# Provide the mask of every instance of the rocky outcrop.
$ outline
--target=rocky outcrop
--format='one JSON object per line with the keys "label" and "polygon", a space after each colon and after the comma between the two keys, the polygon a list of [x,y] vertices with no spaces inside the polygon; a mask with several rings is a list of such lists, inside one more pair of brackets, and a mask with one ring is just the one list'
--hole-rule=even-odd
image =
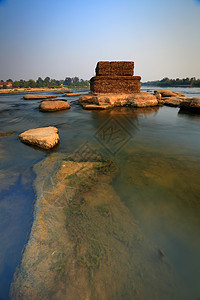
{"label": "rocky outcrop", "polygon": [[31,100],[46,99],[51,98],[55,98],[58,96],[53,95],[55,96],[51,95],[44,95],[32,94],[29,94],[25,95],[22,97],[26,100]]}
{"label": "rocky outcrop", "polygon": [[177,107],[179,107],[181,102],[186,101],[192,99],[191,97],[185,97],[183,94],[169,90],[156,90],[155,92],[154,90],[154,95],[157,99],[158,100],[158,104],[163,105]]}
{"label": "rocky outcrop", "polygon": [[158,90],[154,91],[154,94],[161,94],[162,97],[185,97],[183,94],[169,90],[159,89],[161,90]]}
{"label": "rocky outcrop", "polygon": [[198,113],[200,113],[200,98],[191,98],[193,99],[188,99],[184,101],[182,101],[182,103],[180,105],[180,109],[182,110],[186,110]]}
{"label": "rocky outcrop", "polygon": [[70,109],[70,105],[65,101],[61,100],[55,100],[53,101],[45,100],[41,102],[39,106],[40,111],[47,112],[52,112],[57,111]]}
{"label": "rocky outcrop", "polygon": [[149,107],[158,105],[158,101],[156,97],[153,95],[149,93],[145,92],[139,92],[141,93],[127,94],[93,94],[85,95],[79,98],[79,103],[86,109],[106,109],[118,106],[122,106],[143,107]]}
{"label": "rocky outcrop", "polygon": [[24,143],[36,146],[40,148],[46,149],[50,149],[57,145],[59,141],[58,129],[55,127],[53,127],[49,126],[51,127],[47,127],[32,129],[30,129],[24,132],[19,135],[19,139]]}

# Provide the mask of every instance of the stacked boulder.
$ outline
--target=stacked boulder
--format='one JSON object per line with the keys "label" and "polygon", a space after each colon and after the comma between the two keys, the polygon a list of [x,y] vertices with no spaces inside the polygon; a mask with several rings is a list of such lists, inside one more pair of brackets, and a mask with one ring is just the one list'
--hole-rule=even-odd
{"label": "stacked boulder", "polygon": [[158,101],[155,96],[144,92],[140,92],[140,88],[141,86],[140,82],[141,78],[140,76],[134,76],[134,61],[107,62],[101,62],[103,61],[97,63],[96,70],[96,76],[91,78],[90,83],[90,93],[79,98],[79,103],[86,109],[106,109],[111,108],[117,106],[127,106],[127,105],[135,107],[145,107],[158,105]]}

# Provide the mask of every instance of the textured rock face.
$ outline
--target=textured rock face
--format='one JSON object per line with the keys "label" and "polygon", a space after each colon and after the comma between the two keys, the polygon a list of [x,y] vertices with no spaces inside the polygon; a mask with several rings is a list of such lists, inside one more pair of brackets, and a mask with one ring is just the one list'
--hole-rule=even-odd
{"label": "textured rock face", "polygon": [[130,61],[110,62],[105,61],[107,62],[100,61],[102,62],[98,62],[95,70],[96,72],[96,76],[133,76],[134,74],[134,62]]}
{"label": "textured rock face", "polygon": [[51,127],[47,127],[32,129],[28,130],[24,132],[19,135],[19,139],[23,142],[27,144],[33,145],[45,149],[50,149],[54,147],[59,141],[58,129],[55,127],[53,127],[49,126]]}
{"label": "textured rock face", "polygon": [[28,95],[25,95],[22,97],[26,100],[30,100],[45,99],[51,98],[55,98],[58,96],[48,95],[39,95],[35,94],[37,95],[33,94],[35,95],[31,94],[26,94]]}
{"label": "textured rock face", "polygon": [[149,93],[145,92],[139,92],[141,93],[127,94],[107,94],[93,95],[95,94],[87,95],[83,96],[79,98],[79,102],[84,108],[89,109],[106,109],[117,106],[121,106],[128,105],[134,107],[147,107],[154,106],[158,105],[158,101],[156,97],[153,95]]}
{"label": "textured rock face", "polygon": [[41,111],[50,112],[64,110],[70,109],[70,105],[65,101],[59,100],[50,101],[46,100],[40,103],[39,108]]}
{"label": "textured rock face", "polygon": [[117,94],[124,93],[129,93],[127,94],[134,93],[139,93],[140,91],[141,84],[140,83],[141,77],[139,76],[96,76],[90,79],[90,88],[91,92],[96,93],[119,93]]}
{"label": "textured rock face", "polygon": [[180,109],[183,110],[187,110],[195,112],[200,113],[200,98],[191,98],[193,99],[183,101],[180,105]]}
{"label": "textured rock face", "polygon": [[139,76],[133,76],[134,72],[134,62],[126,62],[120,61],[122,62],[98,62],[96,69],[96,76],[90,79],[90,88],[91,92],[96,93],[105,93],[103,94],[112,93],[119,93],[117,94],[126,93],[128,94],[133,93],[139,93],[141,85],[140,83],[141,77]]}

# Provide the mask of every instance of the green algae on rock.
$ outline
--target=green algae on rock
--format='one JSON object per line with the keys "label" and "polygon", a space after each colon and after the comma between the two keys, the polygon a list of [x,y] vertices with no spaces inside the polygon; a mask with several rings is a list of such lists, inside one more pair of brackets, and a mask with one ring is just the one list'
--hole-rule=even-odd
{"label": "green algae on rock", "polygon": [[24,251],[21,264],[15,274],[11,289],[11,299],[68,299],[72,300],[79,299],[134,299],[147,299],[147,295],[151,295],[151,299],[173,299],[174,289],[174,279],[172,270],[166,258],[159,255],[158,251],[143,235],[133,217],[113,189],[111,182],[119,169],[111,162],[94,161],[80,162],[72,160],[65,154],[52,154],[41,162],[36,164],[34,170],[36,174],[35,187],[37,194],[37,199],[35,207],[35,217],[29,241]]}

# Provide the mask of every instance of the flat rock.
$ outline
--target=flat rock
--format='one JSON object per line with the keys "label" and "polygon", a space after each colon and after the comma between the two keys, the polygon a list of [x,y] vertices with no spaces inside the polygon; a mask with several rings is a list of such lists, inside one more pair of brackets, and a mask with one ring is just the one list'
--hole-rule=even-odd
{"label": "flat rock", "polygon": [[199,113],[200,113],[200,98],[191,98],[193,99],[188,99],[184,101],[181,102],[180,107],[181,110],[186,110],[193,111]]}
{"label": "flat rock", "polygon": [[128,104],[134,107],[149,107],[158,105],[158,101],[156,97],[153,95],[147,92],[142,92],[134,94],[132,96],[128,98]]}
{"label": "flat rock", "polygon": [[31,100],[46,99],[51,98],[55,98],[58,96],[53,95],[55,96],[51,95],[44,95],[32,94],[29,94],[25,95],[22,97],[26,100]]}
{"label": "flat rock", "polygon": [[73,93],[71,92],[69,93],[70,92],[66,93],[65,97],[66,96],[80,96],[82,94],[78,93]]}
{"label": "flat rock", "polygon": [[30,129],[24,132],[19,135],[19,139],[24,143],[37,146],[44,149],[50,149],[54,147],[59,141],[58,129],[56,127],[48,126],[50,127],[46,127],[40,128]]}
{"label": "flat rock", "polygon": [[70,109],[70,105],[65,101],[60,100],[48,101],[50,100],[45,100],[40,103],[39,108],[41,111],[48,112],[52,112],[57,111]]}
{"label": "flat rock", "polygon": [[158,90],[154,91],[155,96],[157,94],[161,94],[162,97],[171,97],[175,96],[184,97],[184,95],[180,93],[169,90],[159,89],[161,90]]}
{"label": "flat rock", "polygon": [[114,107],[117,107],[129,105],[135,107],[145,107],[154,106],[158,105],[158,101],[156,97],[156,96],[146,92],[139,92],[141,93],[127,94],[92,94],[81,96],[79,99],[79,104],[81,104],[84,108],[89,107],[92,107],[87,105],[94,105],[101,106],[105,107],[103,109]]}

